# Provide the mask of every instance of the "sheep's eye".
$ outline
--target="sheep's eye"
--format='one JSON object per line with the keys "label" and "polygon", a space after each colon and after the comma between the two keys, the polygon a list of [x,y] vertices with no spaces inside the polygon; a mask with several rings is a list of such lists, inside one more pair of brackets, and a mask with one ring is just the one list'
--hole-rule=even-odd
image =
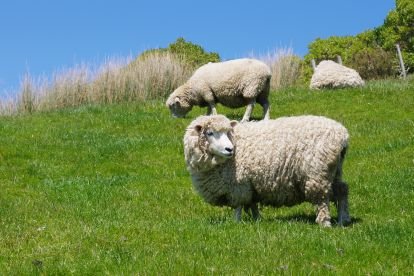
{"label": "sheep's eye", "polygon": [[213,131],[207,131],[206,134],[208,136],[213,136],[214,135]]}

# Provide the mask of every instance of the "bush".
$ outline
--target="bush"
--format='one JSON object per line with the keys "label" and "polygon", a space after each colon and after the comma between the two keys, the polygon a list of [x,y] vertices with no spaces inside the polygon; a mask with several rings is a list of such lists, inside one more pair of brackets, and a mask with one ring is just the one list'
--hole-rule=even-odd
{"label": "bush", "polygon": [[167,48],[151,49],[144,52],[136,59],[144,59],[152,53],[157,52],[163,53],[167,52],[172,54],[178,57],[187,65],[195,69],[201,66],[210,62],[219,62],[220,58],[219,54],[214,52],[207,52],[200,46],[187,41],[183,38],[178,38],[175,42],[170,44]]}
{"label": "bush", "polygon": [[410,0],[396,0],[396,9],[391,11],[386,18],[383,25],[376,29],[376,35],[381,46],[385,49],[391,51],[395,51],[395,43],[400,45],[406,67],[410,72],[414,72],[414,1]]}
{"label": "bush", "polygon": [[315,59],[317,64],[323,60],[336,60],[337,56],[340,55],[343,61],[346,61],[357,51],[364,48],[363,42],[359,40],[355,37],[349,36],[340,37],[336,36],[333,36],[326,39],[321,39],[319,38],[314,41],[308,46],[309,50],[308,54],[304,57],[309,63],[311,59]]}
{"label": "bush", "polygon": [[395,58],[394,54],[393,54],[378,47],[376,48],[368,48],[360,50],[351,57],[348,62],[348,66],[358,71],[361,77],[366,80],[373,79],[380,79],[385,77],[392,76],[396,75],[396,69],[398,65]]}
{"label": "bush", "polygon": [[[384,20],[384,24],[372,30],[369,30],[355,36],[335,37],[330,37],[326,39],[317,39],[309,45],[309,52],[305,57],[305,63],[310,64],[310,59],[314,59],[318,62],[324,59],[335,59],[337,54],[341,56],[345,65],[359,67],[354,69],[360,70],[361,75],[368,76],[364,78],[375,78],[388,77],[396,74],[396,70],[389,69],[399,60],[392,53],[396,52],[395,44],[400,44],[406,68],[410,72],[414,72],[414,1],[410,0],[396,0],[396,9],[391,11]],[[306,74],[309,79],[311,75],[311,69],[307,65]],[[380,58],[390,58],[390,61],[387,60],[382,62]],[[379,69],[382,65],[385,69]],[[362,61],[357,60],[362,58]]]}
{"label": "bush", "polygon": [[[315,59],[317,64],[323,60],[336,60],[337,56],[341,56],[344,65],[358,71],[363,79],[374,79],[385,78],[397,75],[396,66],[398,61],[394,54],[390,51],[386,51],[377,45],[376,39],[374,31],[368,31],[356,36],[338,37],[330,37],[326,39],[317,39],[309,45],[309,52],[305,57],[305,63],[310,64],[311,59]],[[313,73],[309,65],[306,71],[306,75],[309,79]]]}
{"label": "bush", "polygon": [[185,62],[192,66],[196,68],[201,66],[210,62],[219,62],[220,58],[219,54],[214,52],[207,52],[200,46],[187,41],[183,38],[178,38],[176,41],[168,46],[167,51],[182,57]]}

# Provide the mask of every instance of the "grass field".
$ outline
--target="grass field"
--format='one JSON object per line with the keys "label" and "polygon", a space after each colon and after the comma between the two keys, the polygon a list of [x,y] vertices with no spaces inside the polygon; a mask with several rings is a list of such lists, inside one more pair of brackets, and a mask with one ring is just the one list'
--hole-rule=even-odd
{"label": "grass field", "polygon": [[[344,178],[350,185],[350,209],[353,224],[345,228],[322,229],[315,222],[314,207],[306,203],[295,207],[275,209],[262,207],[263,220],[256,223],[246,218],[242,223],[235,223],[231,209],[208,206],[194,192],[184,163],[182,143],[185,128],[193,118],[206,111],[195,107],[187,119],[172,119],[162,101],[81,107],[72,109],[0,118],[0,275],[40,274],[232,274],[367,274],[374,275],[407,274],[414,272],[414,112],[414,82],[381,81],[369,83],[364,89],[315,92],[297,88],[271,93],[271,117],[304,114],[326,115],[343,123],[351,134],[350,147],[344,166]],[[241,118],[245,109],[232,110],[220,107],[218,111],[232,118]],[[260,117],[261,109],[258,105],[253,113],[256,118]],[[332,208],[335,220],[336,209]]]}

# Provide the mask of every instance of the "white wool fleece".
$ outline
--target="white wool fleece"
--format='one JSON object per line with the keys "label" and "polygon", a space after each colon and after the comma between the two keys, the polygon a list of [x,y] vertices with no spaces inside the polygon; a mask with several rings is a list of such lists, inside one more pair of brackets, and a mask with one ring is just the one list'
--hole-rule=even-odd
{"label": "white wool fleece", "polygon": [[[326,205],[333,196],[335,185],[339,187],[346,186],[346,195],[335,195],[339,198],[344,198],[347,207],[347,185],[341,181],[341,169],[342,163],[348,143],[348,131],[340,123],[324,117],[312,116],[287,117],[278,119],[244,123],[232,127],[229,120],[223,116],[202,116],[193,121],[187,129],[184,140],[185,159],[196,190],[208,203],[215,205],[224,205],[236,208],[257,203],[274,206],[290,206],[306,201],[318,205],[320,209],[317,221],[326,226],[330,225],[329,211]],[[202,131],[197,131],[196,126],[202,129],[210,128],[227,130],[234,145],[234,157],[228,159],[215,156],[210,153]],[[344,219],[349,219],[346,212]]]}
{"label": "white wool fleece", "polygon": [[334,88],[356,87],[364,85],[364,82],[357,71],[353,69],[341,65],[329,60],[325,60],[320,62],[315,71],[311,79],[310,86],[311,89]]}
{"label": "white wool fleece", "polygon": [[166,104],[170,109],[174,116],[181,117],[188,113],[194,105],[201,106],[208,106],[208,115],[217,113],[215,106],[218,103],[231,108],[247,107],[243,120],[248,122],[255,102],[258,102],[263,108],[264,118],[269,120],[269,105],[268,98],[270,87],[271,70],[266,64],[258,60],[252,59],[237,59],[228,61],[215,63],[209,63],[198,68],[189,80],[184,84],[176,89],[168,98]]}

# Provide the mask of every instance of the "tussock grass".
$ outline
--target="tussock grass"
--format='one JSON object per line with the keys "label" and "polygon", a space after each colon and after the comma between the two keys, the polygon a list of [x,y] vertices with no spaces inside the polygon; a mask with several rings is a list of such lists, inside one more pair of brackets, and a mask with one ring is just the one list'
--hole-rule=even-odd
{"label": "tussock grass", "polygon": [[167,52],[153,52],[139,58],[131,62],[126,66],[122,67],[119,66],[109,70],[104,70],[93,84],[93,102],[102,103],[114,103],[140,101],[140,102],[157,99],[164,99],[176,88],[187,80],[192,72],[192,68],[181,61],[179,57]]}
{"label": "tussock grass", "polygon": [[269,52],[264,55],[256,55],[252,54],[252,56],[264,62],[270,66],[272,74],[271,83],[271,90],[279,90],[283,88],[291,87],[297,82],[300,76],[301,70],[301,61],[299,57],[295,55],[292,48],[279,48]]}
{"label": "tussock grass", "polygon": [[143,102],[148,100],[163,99],[190,76],[193,69],[183,63],[179,57],[167,52],[153,52],[135,60],[129,59],[109,59],[99,67],[83,64],[54,73],[52,77],[43,77],[35,78],[27,74],[22,78],[20,92],[14,96],[0,102],[0,115],[8,115],[60,109],[79,106],[86,104],[93,104],[131,102]]}
{"label": "tussock grass", "polygon": [[[366,88],[313,91],[304,88],[287,88],[271,94],[271,117],[306,114],[324,115],[342,122],[350,131],[350,146],[344,166],[344,179],[350,185],[350,210],[353,224],[346,228],[321,229],[315,222],[314,208],[309,204],[277,209],[266,207],[261,209],[263,219],[256,223],[246,218],[242,223],[235,223],[231,209],[208,206],[193,190],[184,162],[182,140],[186,126],[205,110],[196,107],[186,119],[172,119],[162,100],[108,105],[90,105],[53,111],[0,117],[0,249],[0,274],[214,274],[299,274],[372,275],[411,274],[414,269],[413,263],[414,233],[413,227],[414,191],[412,183],[414,176],[414,119],[412,111],[414,107],[414,86],[412,82],[386,81],[382,82],[368,82]],[[245,109],[229,109],[218,105],[218,112],[232,118],[241,119]],[[253,114],[254,118],[261,118],[261,111],[258,107]],[[332,208],[334,221],[336,216],[335,208]]]}
{"label": "tussock grass", "polygon": [[[195,68],[185,63],[182,58],[167,51],[152,51],[136,59],[128,58],[112,58],[107,60],[101,65],[80,64],[68,69],[57,71],[51,76],[34,77],[29,74],[24,75],[21,82],[20,89],[14,96],[6,99],[0,99],[0,115],[10,115],[43,111],[53,110],[90,104],[110,104],[128,102],[144,102],[149,100],[164,99],[176,88],[187,80],[191,75]],[[292,86],[296,83],[300,73],[300,59],[294,55],[292,48],[282,48],[257,57],[251,56],[260,59],[269,65],[272,71],[271,90],[277,90]]]}

